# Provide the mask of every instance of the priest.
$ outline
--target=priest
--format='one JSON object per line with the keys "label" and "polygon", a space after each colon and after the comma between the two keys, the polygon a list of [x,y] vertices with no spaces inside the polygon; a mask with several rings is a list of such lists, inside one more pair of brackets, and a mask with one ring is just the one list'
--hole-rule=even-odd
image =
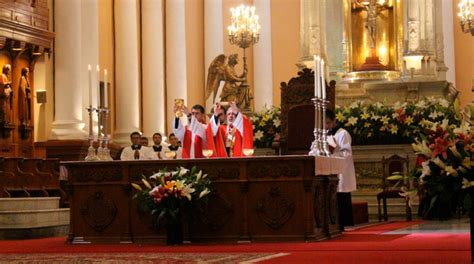
{"label": "priest", "polygon": [[224,113],[223,104],[217,102],[214,106],[214,113],[206,129],[207,143],[208,141],[207,148],[213,151],[212,157],[239,157],[244,156],[244,149],[253,150],[253,129],[250,120],[243,114],[238,109],[235,102],[231,102],[226,114],[227,124],[222,124],[219,120],[219,115]]}
{"label": "priest", "polygon": [[[185,105],[179,106],[175,104],[174,107],[175,119],[173,128],[173,131],[176,136],[182,143],[182,159],[197,158],[204,158],[202,151],[203,147],[207,145],[206,136],[205,111],[204,107],[198,104],[193,106],[190,113],[190,111]],[[179,113],[182,113],[186,116],[179,117]]]}

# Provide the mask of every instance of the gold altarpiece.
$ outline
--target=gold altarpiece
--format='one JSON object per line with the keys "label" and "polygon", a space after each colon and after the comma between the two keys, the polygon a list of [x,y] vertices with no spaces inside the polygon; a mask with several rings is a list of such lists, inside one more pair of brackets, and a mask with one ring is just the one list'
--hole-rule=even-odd
{"label": "gold altarpiece", "polygon": [[[390,79],[399,78],[402,67],[400,63],[403,46],[403,24],[402,7],[403,1],[381,0],[344,0],[344,46],[345,67],[347,74],[346,78],[355,79],[365,79],[371,76],[384,76],[384,79]],[[369,29],[371,22],[374,23],[373,34]],[[378,58],[378,64],[369,60],[372,58]],[[372,8],[371,4],[375,4]]]}

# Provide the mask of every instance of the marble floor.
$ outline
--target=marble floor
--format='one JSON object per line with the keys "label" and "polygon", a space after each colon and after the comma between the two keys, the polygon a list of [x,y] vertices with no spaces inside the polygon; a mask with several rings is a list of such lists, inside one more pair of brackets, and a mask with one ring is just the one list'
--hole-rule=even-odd
{"label": "marble floor", "polygon": [[426,234],[435,233],[465,234],[469,234],[470,224],[469,218],[462,218],[460,219],[453,219],[445,221],[440,221],[424,220],[422,223],[405,228],[399,229],[392,231],[384,233],[385,234],[407,234],[422,233]]}

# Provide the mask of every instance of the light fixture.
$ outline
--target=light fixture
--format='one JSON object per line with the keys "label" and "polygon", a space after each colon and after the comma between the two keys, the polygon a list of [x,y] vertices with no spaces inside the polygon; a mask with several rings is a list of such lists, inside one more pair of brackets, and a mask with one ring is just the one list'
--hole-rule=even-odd
{"label": "light fixture", "polygon": [[44,48],[40,46],[33,46],[32,51],[32,53],[31,54],[35,56],[41,56],[43,54]]}
{"label": "light fixture", "polygon": [[[243,49],[243,64],[244,70],[247,70],[247,63],[246,59],[245,50],[254,44],[258,43],[259,39],[259,30],[260,32],[259,17],[255,13],[255,7],[245,6],[243,4],[235,8],[230,9],[232,15],[231,18],[231,24],[228,28],[228,35],[230,43],[239,47]],[[251,98],[249,88],[248,90],[247,77],[243,83],[242,81],[241,87],[245,87],[245,93],[243,105],[245,105],[244,111],[250,109],[250,102]]]}
{"label": "light fixture", "polygon": [[459,10],[458,16],[460,17],[460,21],[461,27],[463,33],[470,33],[473,37],[474,35],[474,20],[473,22],[474,16],[473,18],[474,12],[474,0],[460,0],[462,1],[458,4],[460,12]]}
{"label": "light fixture", "polygon": [[22,51],[25,47],[26,43],[25,42],[17,41],[12,41],[12,51]]}

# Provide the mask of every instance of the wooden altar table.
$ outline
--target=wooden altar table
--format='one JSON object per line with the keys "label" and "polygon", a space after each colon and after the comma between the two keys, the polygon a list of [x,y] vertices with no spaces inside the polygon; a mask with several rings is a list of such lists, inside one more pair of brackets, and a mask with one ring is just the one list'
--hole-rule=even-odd
{"label": "wooden altar table", "polygon": [[287,156],[211,159],[141,161],[73,162],[61,162],[67,174],[70,204],[70,231],[67,241],[71,243],[97,242],[102,243],[125,243],[162,242],[166,241],[165,226],[153,226],[150,215],[139,211],[131,197],[135,193],[130,183],[140,181],[143,174],[149,176],[161,169],[182,166],[186,168],[196,167],[209,175],[214,190],[209,196],[208,204],[202,204],[192,211],[187,212],[183,226],[184,239],[193,242],[281,241],[323,240],[340,235],[337,219],[337,203],[336,199],[337,181],[336,175],[342,166],[337,158],[305,156]]}

